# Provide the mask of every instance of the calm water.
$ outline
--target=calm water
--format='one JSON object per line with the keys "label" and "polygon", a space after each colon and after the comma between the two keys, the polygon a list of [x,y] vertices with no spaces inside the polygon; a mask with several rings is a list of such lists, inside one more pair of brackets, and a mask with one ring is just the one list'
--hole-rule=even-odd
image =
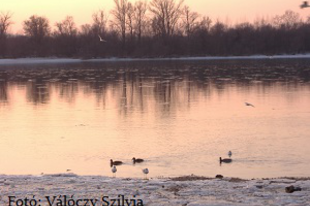
{"label": "calm water", "polygon": [[[118,167],[117,177],[143,177],[141,169],[149,167],[151,177],[190,175],[214,176],[218,174],[243,178],[293,176],[310,176],[310,60],[248,61],[147,62],[50,65],[0,66],[0,174],[35,174],[66,173],[68,169],[77,174],[86,175],[102,175],[111,176],[109,159],[125,161],[125,165]],[[225,158],[230,149],[233,153],[233,163],[220,165],[218,160],[220,156]],[[146,162],[133,166],[131,162],[131,157],[144,158]],[[245,106],[245,101],[254,104],[255,108]]]}

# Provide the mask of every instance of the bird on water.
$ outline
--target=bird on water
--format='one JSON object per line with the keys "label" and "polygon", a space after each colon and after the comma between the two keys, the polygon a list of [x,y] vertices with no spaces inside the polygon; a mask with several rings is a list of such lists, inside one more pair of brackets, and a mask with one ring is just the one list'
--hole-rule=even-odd
{"label": "bird on water", "polygon": [[115,165],[114,165],[111,170],[112,171],[114,178],[116,175],[117,169]]}
{"label": "bird on water", "polygon": [[124,163],[121,161],[114,161],[111,159],[110,158],[110,163],[111,167],[114,165],[121,165]]}
{"label": "bird on water", "polygon": [[309,6],[308,1],[304,1],[300,6],[301,9],[305,8],[310,7],[310,4]]}
{"label": "bird on water", "polygon": [[224,158],[223,160],[220,156],[219,160],[221,164],[222,162],[227,163],[231,163],[232,161],[232,159],[228,158]]}
{"label": "bird on water", "polygon": [[146,168],[142,170],[145,175],[146,175],[146,179],[147,179],[147,175],[149,172],[148,168]]}
{"label": "bird on water", "polygon": [[232,156],[232,152],[230,150],[228,153],[229,158],[230,157]]}
{"label": "bird on water", "polygon": [[132,160],[134,164],[136,163],[140,163],[144,161],[144,159],[137,158],[133,157]]}

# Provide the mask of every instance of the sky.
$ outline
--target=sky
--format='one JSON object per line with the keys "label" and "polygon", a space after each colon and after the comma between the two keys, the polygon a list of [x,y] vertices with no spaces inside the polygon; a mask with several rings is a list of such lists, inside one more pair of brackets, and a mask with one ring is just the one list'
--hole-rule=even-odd
{"label": "sky", "polygon": [[[5,12],[9,11],[13,13],[12,19],[14,23],[10,29],[10,33],[23,33],[22,26],[22,22],[34,14],[47,17],[50,21],[50,25],[54,26],[56,22],[62,21],[67,16],[73,16],[75,21],[78,26],[92,22],[91,15],[100,9],[104,9],[108,13],[111,19],[110,9],[112,11],[114,4],[113,0],[0,0],[0,11]],[[198,12],[199,14],[208,16],[214,21],[218,19],[226,23],[231,24],[239,23],[247,21],[253,22],[252,21],[258,18],[271,18],[277,15],[282,15],[287,10],[291,10],[297,12],[304,18],[310,15],[310,8],[300,9],[300,6],[303,0],[184,0],[185,4],[189,6],[194,11]],[[133,3],[137,0],[128,0]]]}

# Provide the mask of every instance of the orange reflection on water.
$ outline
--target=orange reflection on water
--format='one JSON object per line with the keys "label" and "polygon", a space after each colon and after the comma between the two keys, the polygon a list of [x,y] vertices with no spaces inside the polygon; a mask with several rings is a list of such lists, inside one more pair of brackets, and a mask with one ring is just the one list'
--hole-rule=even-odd
{"label": "orange reflection on water", "polygon": [[[144,177],[140,169],[148,167],[152,177],[187,175],[192,174],[210,176],[217,174],[249,178],[255,177],[308,176],[309,167],[306,163],[310,160],[309,151],[305,145],[309,144],[310,125],[310,88],[309,83],[296,80],[281,81],[259,80],[245,81],[235,77],[221,78],[207,74],[202,79],[200,74],[194,75],[186,70],[182,73],[177,70],[164,75],[144,74],[121,70],[117,70],[98,79],[91,77],[85,79],[73,78],[65,80],[53,79],[42,81],[35,80],[18,82],[8,81],[0,83],[0,128],[1,132],[0,145],[0,160],[2,164],[0,173],[15,174],[65,173],[68,169],[76,174],[111,175],[109,161],[111,159],[124,161],[125,165],[118,167],[117,177]],[[229,150],[233,151],[233,163],[219,166],[219,156],[226,157]],[[132,165],[131,157],[143,158],[147,160],[142,164]],[[254,104],[255,108],[244,106],[246,101]]]}

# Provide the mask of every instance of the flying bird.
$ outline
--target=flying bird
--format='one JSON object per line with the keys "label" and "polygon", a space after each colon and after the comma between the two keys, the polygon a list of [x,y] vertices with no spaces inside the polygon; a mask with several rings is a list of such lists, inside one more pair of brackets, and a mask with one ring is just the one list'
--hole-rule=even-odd
{"label": "flying bird", "polygon": [[98,33],[98,35],[100,42],[108,42],[106,40],[102,39],[102,38]]}
{"label": "flying bird", "polygon": [[245,105],[248,106],[255,107],[253,104],[246,102],[245,101]]}
{"label": "flying bird", "polygon": [[310,7],[307,1],[304,1],[300,6],[301,9],[305,8]]}

